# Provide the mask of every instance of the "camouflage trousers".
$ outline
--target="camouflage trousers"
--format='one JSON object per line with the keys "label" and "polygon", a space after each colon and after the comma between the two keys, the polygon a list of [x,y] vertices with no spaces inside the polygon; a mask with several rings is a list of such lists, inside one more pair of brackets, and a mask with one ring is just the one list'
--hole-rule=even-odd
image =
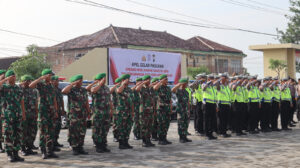
{"label": "camouflage trousers", "polygon": [[135,104],[134,111],[134,115],[135,113],[134,117],[134,121],[133,132],[136,137],[140,137],[141,126],[140,123],[140,107],[139,109],[140,105],[139,104]]}
{"label": "camouflage trousers", "polygon": [[61,116],[57,116],[59,117],[55,120],[54,125],[55,133],[54,137],[56,143],[59,138],[59,136],[61,129]]}
{"label": "camouflage trousers", "polygon": [[158,133],[159,137],[163,137],[168,135],[167,134],[170,124],[171,116],[171,111],[170,106],[160,106],[157,114],[158,128]]}
{"label": "camouflage trousers", "polygon": [[179,136],[187,136],[187,131],[189,122],[188,109],[187,107],[178,107],[177,110],[177,116],[178,128],[178,132]]}
{"label": "camouflage trousers", "polygon": [[[2,132],[3,132],[2,126],[3,122],[2,123],[3,120],[1,116],[0,118],[0,143],[5,142],[4,141],[3,134]],[[1,145],[2,144],[0,144],[0,145]]]}
{"label": "camouflage trousers", "polygon": [[119,110],[117,116],[116,127],[118,134],[118,140],[128,140],[131,131],[132,125],[132,116],[130,114],[131,111],[129,110]]}
{"label": "camouflage trousers", "polygon": [[93,125],[92,130],[92,138],[95,145],[104,143],[105,145],[107,142],[107,135],[109,131],[110,125],[110,120],[109,109],[105,110],[100,111],[100,110],[95,113],[94,114],[92,124]]}
{"label": "camouflage trousers", "polygon": [[70,118],[69,123],[68,141],[71,147],[80,147],[84,145],[84,139],[86,134],[86,130],[87,124],[86,119]]}
{"label": "camouflage trousers", "polygon": [[157,111],[159,110],[155,109],[154,108],[155,111],[153,116],[152,129],[152,137],[157,137],[158,135],[158,124]]}
{"label": "camouflage trousers", "polygon": [[153,116],[152,109],[143,109],[143,111],[142,111],[140,116],[141,116],[140,122],[141,128],[141,137],[144,139],[150,139],[152,132]]}
{"label": "camouflage trousers", "polygon": [[11,152],[20,150],[20,148],[22,141],[21,136],[22,138],[21,122],[21,118],[14,118],[4,117],[3,124],[4,134],[3,132],[4,138],[4,145],[6,152]]}
{"label": "camouflage trousers", "polygon": [[33,145],[36,137],[37,131],[37,121],[35,117],[31,118],[32,117],[26,117],[26,120],[21,122],[23,123],[21,124],[22,128],[22,143],[21,145],[25,147],[29,147]]}
{"label": "camouflage trousers", "polygon": [[114,124],[112,124],[113,136],[114,138],[118,138],[117,127],[117,113],[115,109],[113,113],[113,116],[112,121],[113,119],[112,123]]}
{"label": "camouflage trousers", "polygon": [[50,151],[53,149],[53,144],[55,135],[54,122],[54,111],[52,108],[45,106],[40,105],[39,110],[39,118],[38,123],[40,134],[40,138],[39,145],[41,149],[45,149],[47,148],[49,152]]}

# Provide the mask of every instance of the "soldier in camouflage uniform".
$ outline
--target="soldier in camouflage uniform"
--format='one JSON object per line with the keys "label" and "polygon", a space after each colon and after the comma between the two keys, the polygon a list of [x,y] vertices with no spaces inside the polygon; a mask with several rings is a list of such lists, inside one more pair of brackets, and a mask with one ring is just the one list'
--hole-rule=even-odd
{"label": "soldier in camouflage uniform", "polygon": [[132,115],[134,115],[133,104],[132,99],[133,101],[132,90],[128,87],[130,76],[129,74],[125,74],[120,77],[122,81],[121,85],[116,89],[118,99],[117,114],[117,122],[116,120],[117,128],[119,145],[119,149],[130,149],[134,147],[130,146],[128,142],[131,129],[132,125]]}
{"label": "soldier in camouflage uniform", "polygon": [[140,119],[141,131],[141,135],[143,142],[143,147],[151,147],[156,145],[152,144],[150,138],[151,138],[153,119],[153,99],[151,94],[150,87],[149,88],[151,78],[149,75],[145,75],[142,79],[143,79],[143,81],[136,89],[137,92],[140,92],[141,98],[141,104]]}
{"label": "soldier in camouflage uniform", "polygon": [[54,149],[55,151],[59,151],[59,148],[57,147],[63,147],[63,145],[58,143],[58,140],[61,128],[61,116],[64,116],[66,114],[64,108],[64,103],[63,96],[61,92],[61,89],[57,86],[59,86],[59,77],[57,76],[52,76],[51,81],[52,84],[54,88],[56,97],[57,105],[57,114],[58,114],[55,120],[54,126],[55,130],[55,139],[53,145],[54,145]]}
{"label": "soldier in camouflage uniform", "polygon": [[85,152],[83,148],[85,135],[86,135],[87,119],[90,114],[90,110],[89,106],[87,90],[86,89],[82,87],[82,82],[83,76],[81,75],[76,75],[70,78],[70,80],[71,84],[65,87],[62,91],[63,94],[67,94],[68,96],[68,102],[69,112],[68,116],[69,120],[69,124],[68,141],[73,151],[73,155],[77,155],[82,154],[84,155],[89,153]]}
{"label": "soldier in camouflage uniform", "polygon": [[33,144],[34,143],[37,132],[37,125],[38,105],[38,93],[36,89],[33,89],[29,87],[29,85],[33,79],[30,75],[25,75],[21,77],[21,82],[23,82],[19,85],[21,86],[24,97],[25,112],[26,116],[26,120],[22,121],[22,125],[21,123],[22,129],[22,155],[24,156],[37,154],[37,152],[33,152],[32,150]]}
{"label": "soldier in camouflage uniform", "polygon": [[[3,149],[2,144],[4,140],[3,141],[2,130],[2,126],[3,110],[4,102],[4,98],[1,94],[0,96],[0,153],[4,153],[5,151]],[[0,70],[0,81],[4,79],[5,77],[5,72],[7,71],[3,70]]]}
{"label": "soldier in camouflage uniform", "polygon": [[55,136],[54,121],[57,116],[57,105],[54,88],[51,83],[51,78],[53,74],[52,70],[50,69],[44,69],[42,72],[41,77],[32,82],[29,86],[31,88],[35,88],[39,91],[40,99],[39,107],[38,122],[39,127],[40,137],[39,145],[42,153],[42,158],[44,159],[51,158],[55,158],[59,157],[54,153],[54,148],[53,143],[55,139]]}
{"label": "soldier in camouflage uniform", "polygon": [[93,106],[92,113],[93,111],[92,122],[92,135],[93,141],[96,146],[96,152],[101,153],[106,152],[110,152],[110,151],[107,147],[107,135],[109,131],[110,125],[110,119],[112,115],[111,111],[112,109],[111,96],[110,89],[105,85],[106,79],[106,74],[104,73],[100,73],[102,74],[97,74],[94,79],[95,81],[91,84],[86,87],[87,90],[92,93],[92,98]]}
{"label": "soldier in camouflage uniform", "polygon": [[112,94],[113,110],[113,127],[112,125],[113,132],[114,142],[118,142],[118,138],[117,127],[116,129],[117,125],[117,111],[116,109],[118,105],[118,96],[117,98],[116,88],[120,86],[121,82],[121,79],[119,78],[118,77],[115,81],[115,85],[111,88],[110,89],[111,94]]}
{"label": "soldier in camouflage uniform", "polygon": [[[14,72],[10,70],[8,70],[5,75],[6,78],[0,81],[0,94],[4,99],[5,103],[3,113],[4,143],[8,158],[8,161],[12,162],[19,161],[24,161],[24,158],[19,157],[18,152],[20,150],[21,140],[21,122],[26,119],[25,113],[23,96],[22,89],[18,86],[15,84],[16,78]],[[6,85],[2,85],[7,81],[8,82]]]}
{"label": "soldier in camouflage uniform", "polygon": [[167,134],[170,124],[171,116],[172,112],[171,108],[172,109],[171,93],[171,89],[167,86],[168,82],[168,80],[167,75],[163,74],[160,77],[160,82],[156,84],[153,88],[157,91],[158,95],[158,111],[157,115],[158,121],[158,127],[159,143],[160,145],[164,145],[171,144],[171,142],[167,140]]}
{"label": "soldier in camouflage uniform", "polygon": [[139,140],[141,139],[140,130],[141,132],[140,119],[140,101],[141,97],[139,92],[137,90],[136,92],[136,87],[142,83],[142,78],[137,78],[136,80],[136,84],[135,86],[131,88],[133,92],[134,97],[133,101],[134,105],[134,125],[133,132],[135,137],[134,138],[135,140]]}
{"label": "soldier in camouflage uniform", "polygon": [[153,78],[151,81],[150,89],[152,97],[153,97],[153,115],[152,132],[152,139],[150,140],[154,141],[158,141],[158,121],[157,117],[158,105],[158,95],[157,91],[155,91],[153,87],[159,82],[159,78],[155,77],[157,78]]}
{"label": "soldier in camouflage uniform", "polygon": [[176,95],[178,100],[176,111],[177,111],[178,133],[180,137],[180,143],[192,142],[187,138],[188,130],[187,131],[189,122],[188,124],[189,117],[188,119],[190,106],[189,99],[189,94],[187,90],[188,80],[184,78],[182,79],[180,79],[178,84],[173,88],[172,87],[172,92],[177,94]]}

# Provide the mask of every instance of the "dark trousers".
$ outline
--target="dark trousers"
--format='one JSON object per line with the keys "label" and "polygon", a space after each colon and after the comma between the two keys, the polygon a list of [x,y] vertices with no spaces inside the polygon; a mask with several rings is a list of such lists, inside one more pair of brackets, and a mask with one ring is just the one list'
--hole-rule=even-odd
{"label": "dark trousers", "polygon": [[234,117],[234,113],[233,106],[235,105],[232,105],[229,110],[228,114],[227,118],[228,116],[228,126],[227,126],[229,130],[235,130],[234,127],[234,121],[235,123]]}
{"label": "dark trousers", "polygon": [[244,111],[244,107],[243,104],[245,103],[234,102],[233,106],[234,122],[234,129],[236,132],[237,133],[241,133],[242,131],[243,120],[242,119]]}
{"label": "dark trousers", "polygon": [[271,127],[273,130],[278,128],[278,118],[280,110],[279,107],[279,102],[273,101],[272,105],[271,116]]}
{"label": "dark trousers", "polygon": [[250,102],[249,104],[248,102],[248,107],[249,117],[248,126],[250,131],[254,131],[258,126],[259,120],[259,102]]}
{"label": "dark trousers", "polygon": [[242,103],[243,108],[242,119],[242,130],[248,130],[248,126],[249,116],[247,105],[247,103]]}
{"label": "dark trousers", "polygon": [[219,120],[219,133],[222,134],[226,134],[228,122],[228,115],[230,111],[230,105],[226,104],[219,104],[218,118]]}
{"label": "dark trousers", "polygon": [[267,103],[263,102],[262,104],[262,108],[260,114],[261,121],[260,125],[262,130],[269,129],[270,127],[271,110],[272,106],[271,106],[272,104],[271,103]]}
{"label": "dark trousers", "polygon": [[281,109],[280,113],[281,119],[281,125],[283,129],[288,128],[289,118],[290,106],[290,102],[288,101],[281,101]]}
{"label": "dark trousers", "polygon": [[203,104],[203,108],[204,122],[204,127],[206,135],[207,136],[211,136],[213,131],[214,131],[214,126],[216,119],[216,104],[212,103],[205,103],[207,104]]}
{"label": "dark trousers", "polygon": [[196,108],[194,118],[194,127],[196,131],[200,133],[204,133],[203,117],[202,102],[198,102]]}
{"label": "dark trousers", "polygon": [[299,122],[300,120],[300,96],[298,96],[297,98],[296,107],[297,105],[296,109],[297,113],[297,118]]}
{"label": "dark trousers", "polygon": [[292,97],[292,99],[293,107],[290,107],[289,118],[289,122],[293,121],[294,113],[296,110],[296,102],[295,97]]}

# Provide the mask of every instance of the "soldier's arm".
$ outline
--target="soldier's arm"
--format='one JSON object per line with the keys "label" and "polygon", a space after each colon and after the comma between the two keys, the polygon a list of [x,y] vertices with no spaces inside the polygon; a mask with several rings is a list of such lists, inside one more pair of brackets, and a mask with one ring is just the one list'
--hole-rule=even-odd
{"label": "soldier's arm", "polygon": [[124,80],[119,88],[117,88],[117,93],[122,93],[125,87],[125,83],[130,79],[125,79],[127,80]]}
{"label": "soldier's arm", "polygon": [[[153,88],[154,90],[158,90],[162,85],[163,80],[160,80],[158,83],[153,86]],[[165,79],[164,78],[164,80],[165,80]]]}
{"label": "soldier's arm", "polygon": [[24,101],[22,98],[21,103],[22,117],[23,121],[26,120],[25,108]]}
{"label": "soldier's arm", "polygon": [[111,89],[110,87],[110,93],[112,94],[114,92],[118,85],[114,85]]}
{"label": "soldier's arm", "polygon": [[58,116],[58,107],[56,97],[55,95],[53,102],[54,102],[55,112],[56,110],[55,114],[57,118]]}
{"label": "soldier's arm", "polygon": [[144,82],[146,81],[142,82],[137,86],[136,86],[135,90],[138,92],[140,92],[142,88],[146,82]]}
{"label": "soldier's arm", "polygon": [[7,81],[14,76],[9,76],[11,77],[5,78],[4,79],[0,81],[0,86],[1,86]]}
{"label": "soldier's arm", "polygon": [[93,93],[95,93],[104,85],[105,81],[105,78],[104,78],[98,82],[99,84],[91,89],[92,94]]}
{"label": "soldier's arm", "polygon": [[42,80],[46,78],[48,78],[46,77],[50,75],[49,74],[47,75],[41,76],[41,77],[37,79],[30,83],[29,87],[31,88],[35,88],[38,83]]}
{"label": "soldier's arm", "polygon": [[76,85],[77,83],[78,82],[80,81],[74,81],[76,82],[71,83],[67,86],[64,88],[63,88],[62,92],[63,94],[67,94],[71,91],[72,87]]}
{"label": "soldier's arm", "polygon": [[171,91],[174,93],[176,93],[179,87],[183,85],[180,83],[179,83],[173,87]]}
{"label": "soldier's arm", "polygon": [[86,109],[87,111],[89,116],[91,114],[91,110],[90,109],[88,100],[87,99],[86,103],[85,107],[86,105]]}
{"label": "soldier's arm", "polygon": [[91,92],[91,88],[97,83],[96,79],[95,81],[91,83],[87,86],[86,85],[86,90],[90,92]]}

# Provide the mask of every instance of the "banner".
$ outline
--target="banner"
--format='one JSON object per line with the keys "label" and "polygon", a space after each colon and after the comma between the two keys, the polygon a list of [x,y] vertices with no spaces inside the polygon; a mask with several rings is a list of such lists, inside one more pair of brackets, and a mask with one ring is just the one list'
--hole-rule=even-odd
{"label": "banner", "polygon": [[140,50],[127,49],[115,48],[109,48],[109,83],[110,85],[114,84],[115,79],[124,74],[130,74],[131,76],[130,80],[134,82],[136,78],[141,77],[145,75],[149,75],[152,77],[157,77],[162,74],[166,74],[168,76],[168,80],[171,82],[177,83],[181,76],[181,53],[173,53],[152,51]]}

